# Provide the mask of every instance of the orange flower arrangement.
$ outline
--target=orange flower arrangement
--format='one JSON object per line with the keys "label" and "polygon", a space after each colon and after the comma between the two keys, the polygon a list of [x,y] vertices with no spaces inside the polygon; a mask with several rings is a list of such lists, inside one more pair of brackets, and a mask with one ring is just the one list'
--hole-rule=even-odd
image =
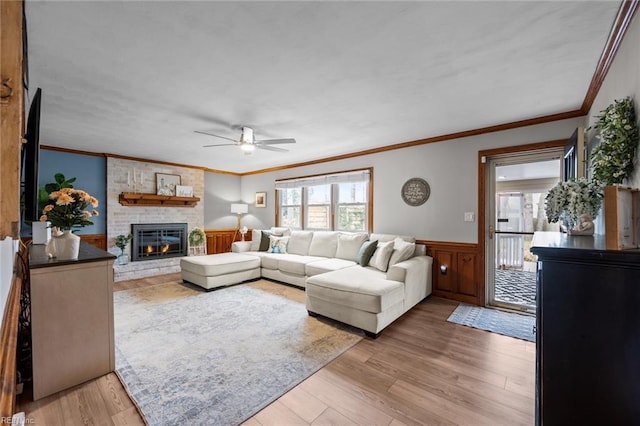
{"label": "orange flower arrangement", "polygon": [[85,191],[71,188],[63,188],[50,194],[48,203],[43,209],[40,221],[49,221],[51,225],[62,230],[69,230],[74,227],[82,227],[94,224],[89,218],[100,215],[96,209],[98,206],[98,200]]}

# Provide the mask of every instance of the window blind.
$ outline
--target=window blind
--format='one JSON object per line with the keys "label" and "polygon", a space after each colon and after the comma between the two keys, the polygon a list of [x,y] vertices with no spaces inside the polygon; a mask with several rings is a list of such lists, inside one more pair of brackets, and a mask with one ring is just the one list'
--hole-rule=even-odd
{"label": "window blind", "polygon": [[329,184],[356,182],[368,182],[370,178],[370,174],[369,170],[357,170],[359,171],[354,171],[316,176],[301,178],[276,180],[275,185],[275,189],[290,189]]}

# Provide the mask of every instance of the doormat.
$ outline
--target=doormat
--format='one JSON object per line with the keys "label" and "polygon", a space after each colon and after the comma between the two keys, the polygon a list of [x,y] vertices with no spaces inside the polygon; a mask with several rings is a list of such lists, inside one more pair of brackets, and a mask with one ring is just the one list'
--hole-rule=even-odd
{"label": "doormat", "polygon": [[484,308],[482,307],[460,304],[449,317],[447,321],[508,336],[517,338],[533,342],[536,340],[535,335],[536,317],[532,316],[506,312],[495,309]]}

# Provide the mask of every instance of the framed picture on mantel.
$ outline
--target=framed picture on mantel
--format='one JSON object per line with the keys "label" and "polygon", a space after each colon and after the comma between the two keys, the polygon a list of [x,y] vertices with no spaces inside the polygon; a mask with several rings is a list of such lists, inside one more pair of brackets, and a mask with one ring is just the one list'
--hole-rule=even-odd
{"label": "framed picture on mantel", "polygon": [[156,194],[159,195],[176,196],[176,186],[181,185],[181,179],[180,175],[166,174],[160,173],[156,173]]}
{"label": "framed picture on mantel", "polygon": [[193,197],[193,187],[191,186],[176,185],[176,196],[183,197]]}

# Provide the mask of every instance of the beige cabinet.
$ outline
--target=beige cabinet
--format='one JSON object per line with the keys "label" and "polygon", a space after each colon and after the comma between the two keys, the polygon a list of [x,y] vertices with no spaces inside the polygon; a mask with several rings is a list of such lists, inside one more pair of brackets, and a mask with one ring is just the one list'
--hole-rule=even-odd
{"label": "beige cabinet", "polygon": [[34,266],[33,258],[31,269],[31,303],[33,374],[33,396],[35,400],[114,371],[115,364],[113,309],[113,256],[105,252],[102,259],[87,259],[74,262],[52,263]]}

